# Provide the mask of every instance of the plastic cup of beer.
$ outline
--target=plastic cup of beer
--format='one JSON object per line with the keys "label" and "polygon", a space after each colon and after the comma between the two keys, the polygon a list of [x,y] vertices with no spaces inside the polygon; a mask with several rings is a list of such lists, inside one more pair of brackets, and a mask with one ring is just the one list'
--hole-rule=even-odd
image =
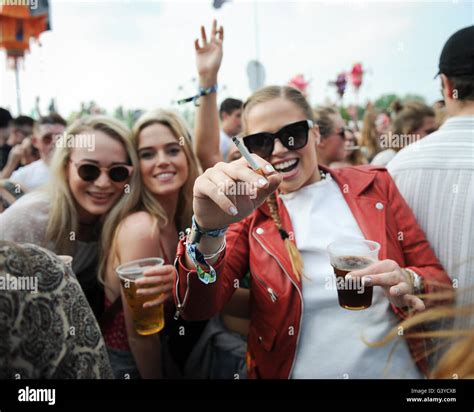
{"label": "plastic cup of beer", "polygon": [[[147,258],[132,261],[121,265],[116,268],[116,272],[120,280],[122,289],[126,298],[127,303],[131,310],[135,329],[138,334],[143,335],[149,335],[154,334],[162,330],[165,324],[164,317],[164,304],[156,306],[143,308],[143,303],[157,298],[161,294],[151,295],[137,295],[137,289],[136,280],[144,277],[144,272],[149,269],[156,266],[160,266],[164,264],[164,260],[160,258]],[[140,288],[144,289],[148,286],[141,286]]]}
{"label": "plastic cup of beer", "polygon": [[340,240],[330,243],[327,248],[330,258],[330,262],[333,267],[336,278],[336,286],[338,295],[339,305],[343,308],[351,310],[361,310],[370,307],[372,303],[373,287],[364,285],[361,277],[354,277],[346,278],[347,274],[352,271],[363,269],[377,261],[380,248],[380,244],[374,241],[353,239],[349,240]]}

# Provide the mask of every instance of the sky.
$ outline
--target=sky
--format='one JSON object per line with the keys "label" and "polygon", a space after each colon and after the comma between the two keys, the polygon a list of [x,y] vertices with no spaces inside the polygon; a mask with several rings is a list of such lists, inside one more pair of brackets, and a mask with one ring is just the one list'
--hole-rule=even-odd
{"label": "sky", "polygon": [[[66,115],[79,109],[80,102],[93,100],[110,112],[119,105],[129,109],[149,109],[159,107],[177,107],[173,101],[194,93],[197,87],[194,59],[194,39],[198,37],[201,23],[209,27],[214,17],[225,27],[224,57],[219,78],[219,99],[234,97],[245,99],[250,93],[246,68],[249,61],[258,58],[265,67],[265,84],[286,84],[291,77],[301,73],[311,80],[309,89],[311,104],[319,104],[336,100],[335,88],[327,84],[341,71],[349,71],[354,63],[361,62],[365,70],[364,81],[357,96],[349,85],[343,103],[362,103],[386,93],[406,94],[411,93],[422,95],[430,103],[440,98],[439,79],[434,79],[442,46],[452,33],[474,23],[474,5],[471,0],[391,1],[269,1],[233,0],[215,11],[211,0],[183,1],[150,1],[112,0],[106,1],[50,0],[52,31],[43,33],[40,38],[41,46],[33,43],[20,72],[21,99],[24,113],[29,113],[34,106],[35,96],[40,96],[42,109],[46,110],[49,100],[54,96],[60,114]],[[4,51],[0,51],[0,106],[9,108],[17,115],[14,71],[8,69]]]}

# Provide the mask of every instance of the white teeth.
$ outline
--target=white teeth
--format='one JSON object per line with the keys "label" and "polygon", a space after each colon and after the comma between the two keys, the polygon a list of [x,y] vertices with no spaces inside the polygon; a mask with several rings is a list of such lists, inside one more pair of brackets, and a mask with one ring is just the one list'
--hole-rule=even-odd
{"label": "white teeth", "polygon": [[278,170],[282,170],[292,166],[297,163],[297,159],[294,159],[274,165],[275,169]]}
{"label": "white teeth", "polygon": [[167,172],[165,173],[161,173],[156,176],[159,178],[165,179],[174,176],[174,173],[171,173]]}

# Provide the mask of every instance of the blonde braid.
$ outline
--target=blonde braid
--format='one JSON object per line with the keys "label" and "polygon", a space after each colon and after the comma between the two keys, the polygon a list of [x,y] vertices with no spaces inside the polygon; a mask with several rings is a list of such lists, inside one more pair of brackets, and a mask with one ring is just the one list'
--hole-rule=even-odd
{"label": "blonde braid", "polygon": [[275,223],[279,231],[281,237],[284,242],[286,248],[289,255],[292,267],[293,272],[298,280],[301,281],[301,276],[304,276],[303,265],[303,261],[301,255],[298,250],[294,242],[291,241],[289,235],[286,231],[282,226],[281,220],[278,211],[278,210],[275,192],[267,198],[267,202],[270,212],[272,219]]}

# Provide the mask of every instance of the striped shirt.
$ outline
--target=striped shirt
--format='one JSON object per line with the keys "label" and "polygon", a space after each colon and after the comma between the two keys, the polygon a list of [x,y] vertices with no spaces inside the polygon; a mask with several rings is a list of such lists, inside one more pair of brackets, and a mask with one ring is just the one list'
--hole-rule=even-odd
{"label": "striped shirt", "polygon": [[[453,286],[464,292],[457,298],[458,305],[474,303],[474,116],[459,116],[448,119],[438,131],[404,148],[387,166],[401,193],[411,208],[438,258],[453,281]],[[467,320],[461,323],[457,326],[467,326]]]}

